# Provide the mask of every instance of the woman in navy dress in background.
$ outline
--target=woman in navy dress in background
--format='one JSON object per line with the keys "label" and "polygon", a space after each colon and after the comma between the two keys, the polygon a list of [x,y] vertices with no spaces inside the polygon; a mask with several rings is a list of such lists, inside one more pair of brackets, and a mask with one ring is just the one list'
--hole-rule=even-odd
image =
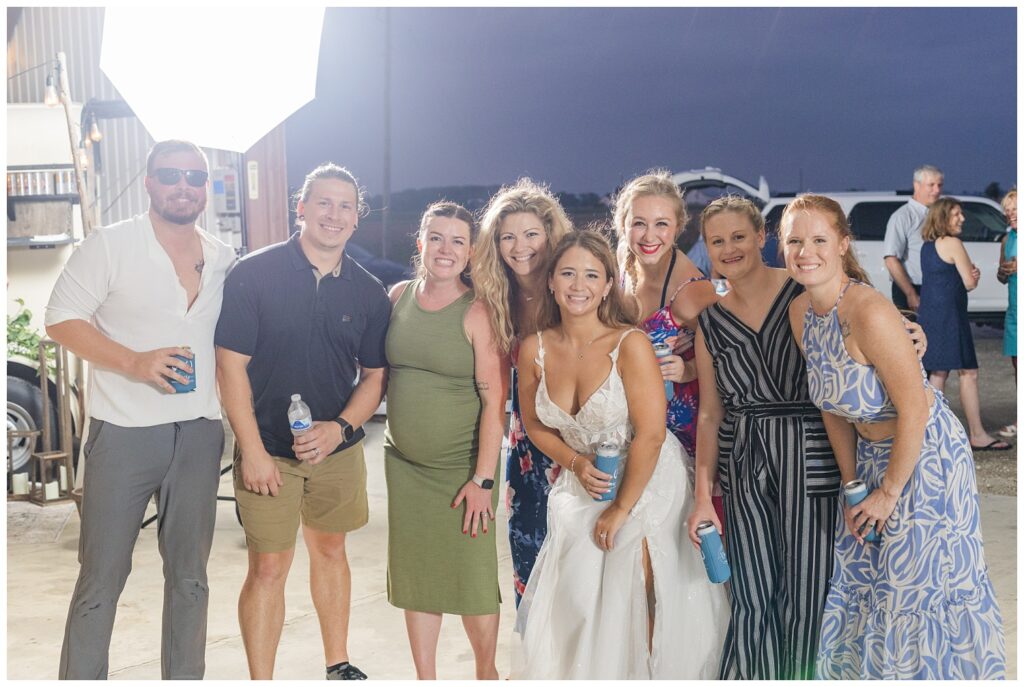
{"label": "woman in navy dress in background", "polygon": [[936,200],[930,207],[922,228],[923,245],[921,251],[922,285],[918,319],[931,343],[922,361],[932,385],[942,392],[950,370],[959,370],[960,396],[973,449],[1008,450],[1010,445],[989,435],[985,430],[981,419],[977,359],[967,311],[967,292],[976,288],[980,277],[979,269],[972,263],[960,238],[964,217],[960,202],[948,197]]}

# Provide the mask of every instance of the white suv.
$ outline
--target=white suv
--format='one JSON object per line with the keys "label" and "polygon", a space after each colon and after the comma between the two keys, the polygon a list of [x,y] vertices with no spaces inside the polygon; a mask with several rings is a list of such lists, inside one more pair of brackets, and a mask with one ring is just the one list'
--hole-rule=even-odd
{"label": "white suv", "polygon": [[[981,278],[976,289],[968,293],[968,309],[971,319],[1001,322],[1008,303],[1007,288],[996,280],[996,273],[999,259],[1000,241],[1005,234],[1007,223],[998,204],[984,197],[952,195],[961,202],[965,218],[961,238],[972,261],[981,270]],[[856,240],[855,245],[858,259],[877,289],[888,297],[891,297],[891,279],[884,263],[884,236],[889,217],[909,200],[909,194],[899,194],[895,192],[841,192],[823,194],[837,201],[845,211]],[[771,198],[762,210],[769,232],[777,232],[778,222],[785,206],[794,196],[777,196]]]}

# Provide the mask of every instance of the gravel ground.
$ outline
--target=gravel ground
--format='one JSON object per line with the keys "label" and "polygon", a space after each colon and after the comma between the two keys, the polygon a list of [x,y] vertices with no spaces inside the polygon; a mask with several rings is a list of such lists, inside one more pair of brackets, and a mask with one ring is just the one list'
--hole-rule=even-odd
{"label": "gravel ground", "polygon": [[[987,430],[994,435],[995,431],[1015,420],[1017,415],[1017,392],[1012,366],[1008,357],[1002,356],[1002,329],[974,326],[973,331],[978,359],[982,420]],[[979,493],[1012,496],[1017,495],[1017,454],[1016,439],[1010,439],[1013,449],[1006,451],[975,451]],[[959,401],[959,386],[956,373],[952,373],[946,387],[947,397],[952,408],[963,422],[964,418]]]}

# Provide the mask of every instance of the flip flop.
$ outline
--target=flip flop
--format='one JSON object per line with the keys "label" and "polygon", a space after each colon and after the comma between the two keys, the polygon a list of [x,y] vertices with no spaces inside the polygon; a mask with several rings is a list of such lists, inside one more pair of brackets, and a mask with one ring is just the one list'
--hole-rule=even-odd
{"label": "flip flop", "polygon": [[998,440],[994,440],[987,445],[983,446],[977,446],[971,443],[971,448],[975,451],[1002,451],[1009,450],[1014,447],[1004,441]]}
{"label": "flip flop", "polygon": [[1011,438],[1017,435],[1017,428],[1016,424],[1011,424],[1001,429],[996,432],[999,436],[1006,438]]}

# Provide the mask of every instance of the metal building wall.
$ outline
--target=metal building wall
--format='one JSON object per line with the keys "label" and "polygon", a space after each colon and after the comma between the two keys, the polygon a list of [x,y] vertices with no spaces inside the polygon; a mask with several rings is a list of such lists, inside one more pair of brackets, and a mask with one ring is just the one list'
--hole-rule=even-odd
{"label": "metal building wall", "polygon": [[[92,7],[22,7],[13,31],[8,26],[7,63],[9,76],[53,59],[58,51],[66,52],[70,95],[73,101],[83,103],[91,98],[106,100],[120,99],[120,95],[99,68],[104,9]],[[102,120],[100,124],[104,137],[101,143],[102,171],[97,180],[101,224],[110,224],[147,210],[149,203],[142,184],[146,154],[153,141],[135,117]],[[42,102],[44,93],[46,69],[37,69],[8,81],[7,88],[8,103]]]}

